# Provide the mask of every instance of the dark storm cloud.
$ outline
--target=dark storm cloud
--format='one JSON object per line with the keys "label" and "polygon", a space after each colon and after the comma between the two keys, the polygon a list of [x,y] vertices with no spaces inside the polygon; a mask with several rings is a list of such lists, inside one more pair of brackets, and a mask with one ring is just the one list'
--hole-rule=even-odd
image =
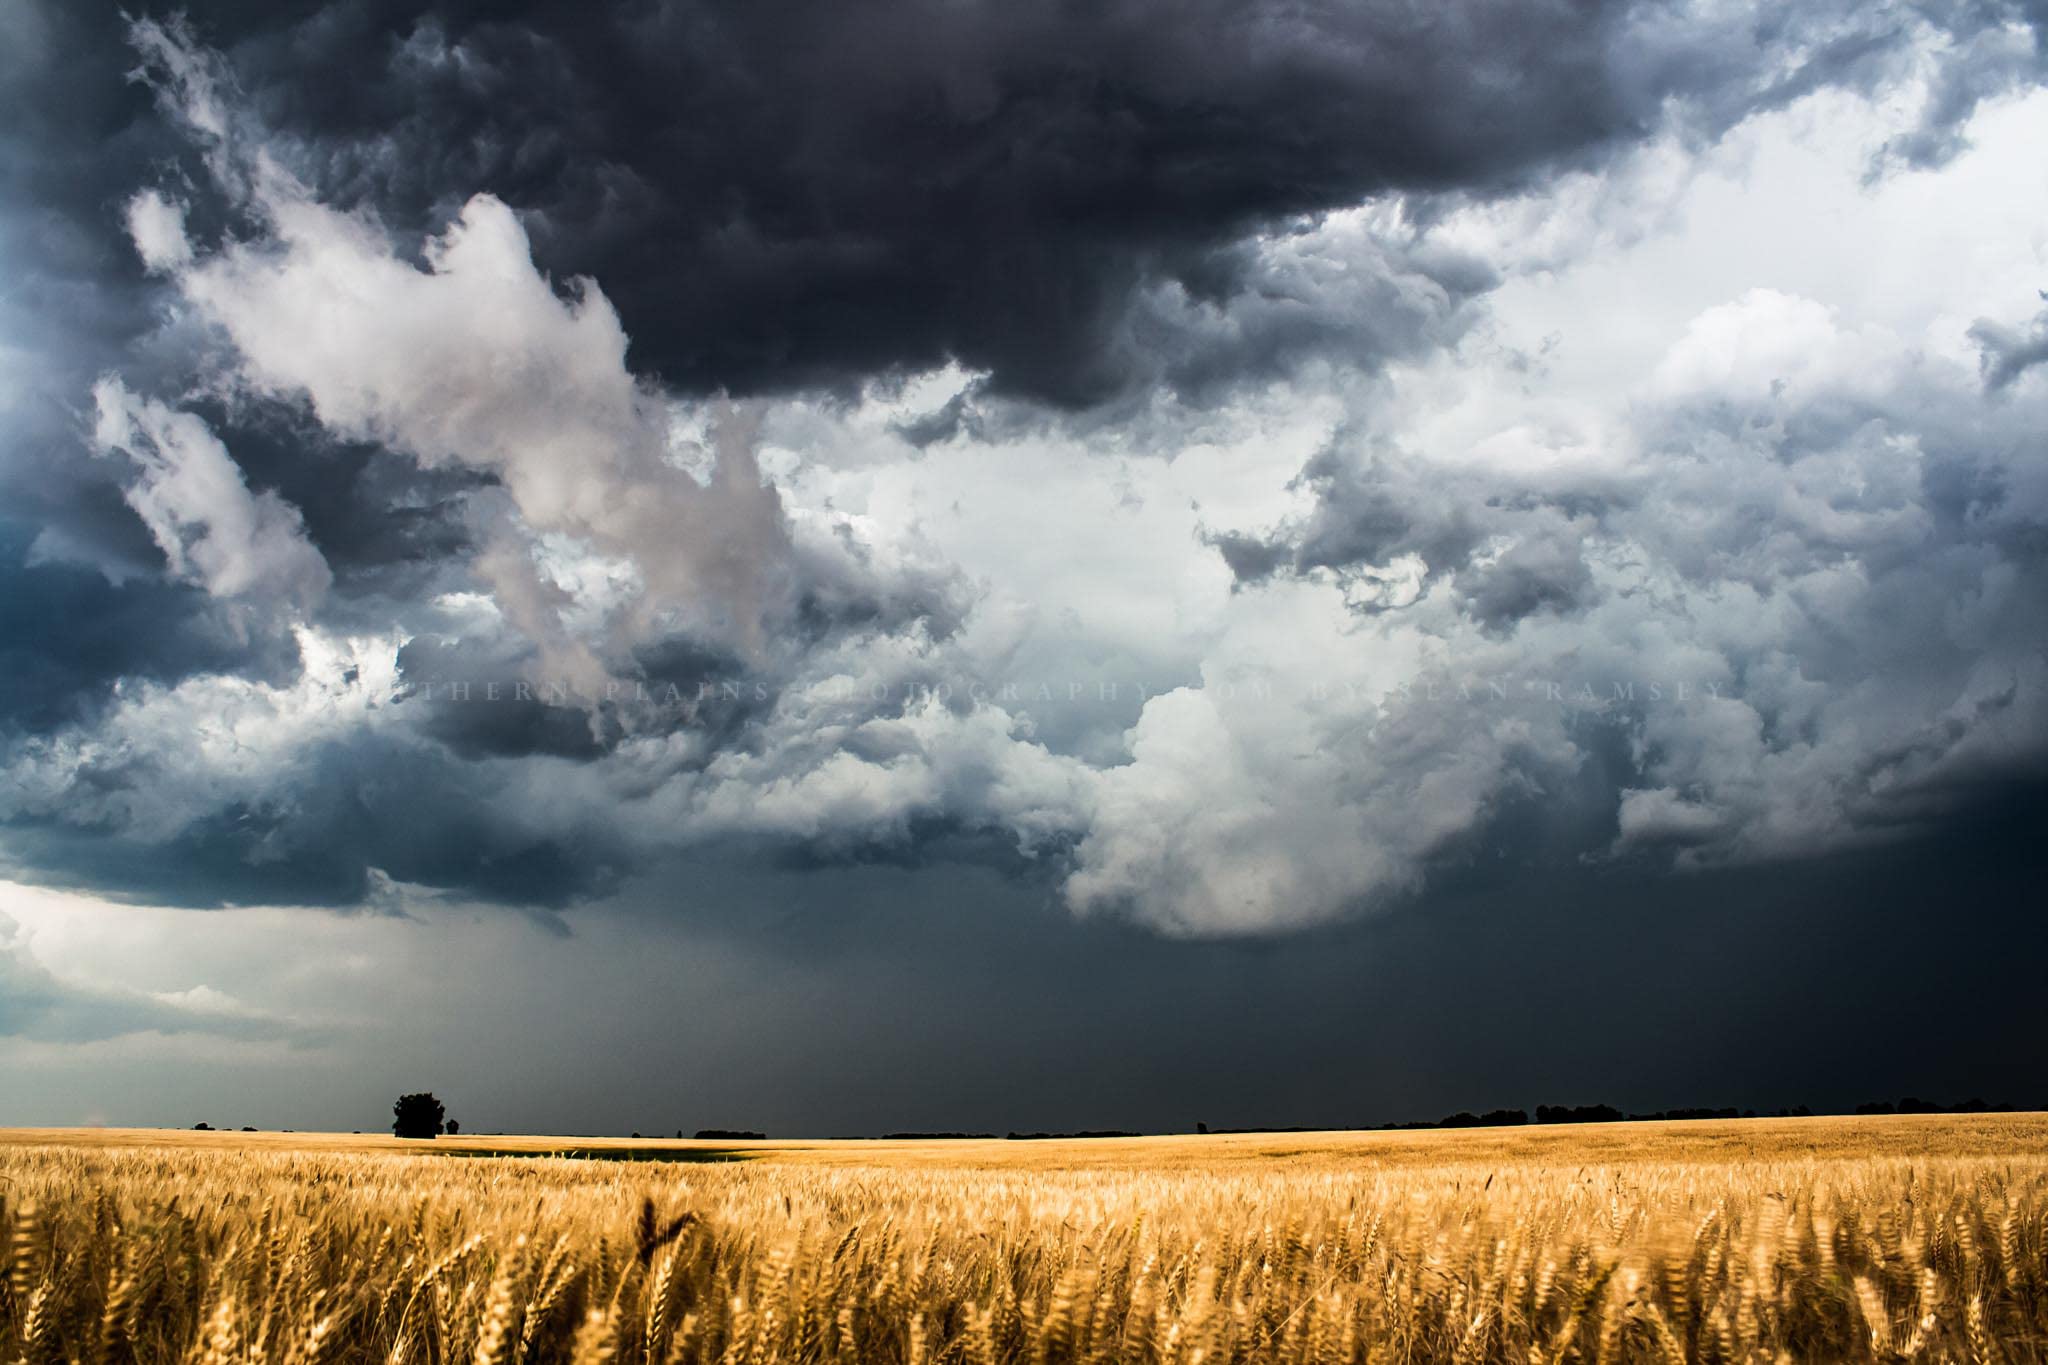
{"label": "dark storm cloud", "polygon": [[[111,8],[26,5],[8,9],[0,70],[8,133],[0,139],[0,241],[9,271],[0,303],[0,345],[13,345],[0,446],[0,722],[12,761],[39,764],[67,742],[86,742],[117,697],[214,677],[289,686],[303,665],[290,621],[167,578],[166,555],[139,514],[130,464],[92,457],[92,385],[105,373],[171,398],[206,423],[252,495],[281,498],[334,576],[315,621],[332,632],[413,633],[391,702],[456,679],[482,689],[510,678],[521,648],[498,633],[449,638],[432,598],[472,584],[467,565],[479,535],[473,497],[496,482],[487,472],[421,466],[368,443],[338,438],[290,403],[254,402],[217,384],[217,342],[174,317],[162,281],[146,277],[124,220],[136,189],[156,184],[177,195],[196,238],[258,230],[232,196],[204,193],[210,168],[136,71],[138,55],[127,19]],[[7,802],[10,853],[52,880],[182,903],[359,903],[379,872],[484,899],[553,905],[609,884],[618,851],[604,839],[519,833],[519,817],[492,803],[506,784],[491,759],[597,756],[627,733],[618,715],[542,703],[450,706],[443,695],[402,713],[428,748],[398,739],[334,742],[292,779],[312,789],[215,791],[181,785],[174,751],[113,758],[108,747],[79,762],[68,795]],[[885,601],[814,555],[801,608],[802,629],[815,641],[915,618],[958,616],[942,582],[906,581]],[[716,668],[722,682],[745,670],[728,655],[684,667],[685,640],[651,650],[638,679],[691,692]],[[232,35],[291,26],[295,41],[314,42],[324,21],[265,7],[208,6],[201,19]],[[717,700],[658,722],[729,741],[750,713]],[[178,805],[168,836],[135,812]],[[423,814],[392,813],[415,796]]]}
{"label": "dark storm cloud", "polygon": [[2042,313],[2027,330],[2018,330],[1987,320],[1980,320],[1970,329],[1970,337],[1981,347],[1984,382],[1987,391],[1995,393],[2009,388],[2027,371],[2048,361],[2048,313]]}
{"label": "dark storm cloud", "polygon": [[747,727],[770,711],[778,695],[770,680],[750,672],[744,660],[684,636],[671,636],[637,650],[634,675],[589,694],[556,680],[532,680],[533,651],[523,642],[509,637],[418,635],[411,638],[398,651],[400,685],[393,700],[406,705],[418,730],[464,758],[546,756],[588,761],[608,754],[631,735],[690,733],[706,758],[742,740]]}
{"label": "dark storm cloud", "polygon": [[593,759],[606,751],[602,723],[583,706],[555,701],[528,685],[515,691],[511,679],[523,679],[529,651],[497,642],[417,635],[400,648],[397,660],[404,687],[398,696],[417,717],[418,728],[465,759],[543,755],[576,759]]}
{"label": "dark storm cloud", "polygon": [[1584,558],[1581,532],[1567,524],[1554,524],[1531,530],[1481,570],[1466,575],[1467,608],[1476,619],[1489,627],[1507,627],[1542,610],[1568,611],[1592,591],[1592,577]]}
{"label": "dark storm cloud", "polygon": [[371,597],[401,604],[429,592],[448,564],[475,549],[466,510],[466,495],[493,482],[487,475],[452,469],[426,469],[390,457],[371,444],[338,442],[300,412],[278,405],[201,403],[191,408],[229,436],[229,450],[252,488],[273,490],[302,514],[306,534],[336,573],[336,589],[344,598]]}
{"label": "dark storm cloud", "polygon": [[[558,907],[609,888],[632,855],[600,817],[549,830],[529,818],[550,799],[545,785],[529,783],[504,764],[468,761],[447,748],[407,738],[352,737],[288,756],[266,781],[221,803],[215,793],[193,793],[155,756],[106,755],[76,767],[54,801],[5,820],[10,855],[51,885],[80,887],[167,904],[201,907],[258,904],[348,907],[371,901],[385,878],[487,902],[539,909]],[[488,747],[472,731],[458,731],[456,748],[482,758]],[[166,809],[174,827],[164,834]]]}
{"label": "dark storm cloud", "polygon": [[972,404],[973,393],[971,385],[931,412],[895,423],[891,429],[910,444],[920,448],[962,435],[977,439],[983,434],[983,426]]}
{"label": "dark storm cloud", "polygon": [[38,557],[37,534],[15,522],[0,519],[0,737],[45,733],[64,725],[91,721],[112,699],[119,682],[171,684],[200,673],[229,672],[272,681],[288,679],[298,668],[298,651],[287,631],[236,615],[189,588],[157,580],[147,562],[117,584],[98,568]]}
{"label": "dark storm cloud", "polygon": [[1429,565],[1448,568],[1464,562],[1483,535],[1473,507],[1461,490],[1393,475],[1386,460],[1372,457],[1362,462],[1342,456],[1342,437],[1305,466],[1299,481],[1317,494],[1318,509],[1302,533],[1294,562],[1302,570],[1384,562],[1403,554],[1416,553]]}
{"label": "dark storm cloud", "polygon": [[[141,387],[176,390],[191,382],[197,337],[165,324],[160,284],[147,280],[124,226],[124,206],[139,185],[190,181],[190,142],[160,114],[149,88],[128,78],[136,62],[125,19],[115,7],[24,4],[7,10],[0,62],[0,101],[7,129],[0,145],[0,249],[7,280],[0,292],[0,343],[20,347],[16,400],[0,416],[0,502],[8,511],[0,539],[0,651],[0,725],[42,729],[91,712],[121,677],[169,684],[196,673],[225,671],[273,681],[288,674],[297,654],[285,629],[209,603],[204,593],[160,581],[165,557],[122,494],[119,462],[88,459],[92,384],[116,370]],[[302,514],[311,536],[341,579],[338,616],[357,595],[400,601],[418,592],[466,542],[453,498],[475,478],[405,468],[365,448],[343,446],[282,410],[200,403],[253,490],[274,490]],[[216,10],[231,25],[267,9],[251,6]],[[209,226],[210,201],[198,199],[197,226]]]}
{"label": "dark storm cloud", "polygon": [[[1373,354],[1354,332],[1307,309],[1225,347],[1198,342],[1176,363],[1132,342],[1148,292],[1167,282],[1223,308],[1258,297],[1259,282],[1237,241],[1250,231],[1389,191],[1494,193],[1606,155],[1675,118],[1702,135],[1830,82],[1864,84],[1896,69],[1916,24],[1932,22],[1969,41],[2006,17],[1987,7],[1806,6],[1747,22],[1603,0],[1484,1],[1441,6],[1225,3],[1014,6],[966,2],[571,5],[403,5],[361,0],[280,17],[201,7],[199,37],[224,46],[264,121],[298,143],[297,166],[327,198],[373,206],[405,236],[436,226],[471,193],[489,190],[524,212],[543,266],[560,276],[590,273],[614,289],[640,367],[690,389],[769,390],[838,383],[956,358],[1004,391],[1082,405],[1154,378],[1199,391],[1303,349],[1342,343],[1356,362]],[[2021,76],[2019,57],[1993,70],[1964,62],[1951,81],[1978,97]],[[1975,106],[1953,98],[1931,137]]]}
{"label": "dark storm cloud", "polygon": [[[1384,564],[1403,556],[1418,556],[1431,578],[1463,568],[1501,519],[1500,499],[1434,472],[1426,474],[1363,431],[1343,429],[1303,466],[1293,485],[1313,495],[1313,510],[1297,523],[1271,535],[1232,534],[1211,539],[1241,585],[1255,583],[1279,573],[1306,574]],[[1504,579],[1497,579],[1490,613],[1517,596]],[[1553,575],[1571,576],[1568,565],[1553,567]]]}
{"label": "dark storm cloud", "polygon": [[[1755,289],[1700,314],[1635,392],[1615,425],[1555,438],[1525,426],[1464,459],[1431,460],[1362,433],[1344,433],[1308,463],[1298,483],[1314,502],[1269,532],[1242,531],[1212,541],[1241,587],[1284,576],[1335,582],[1372,640],[1445,646],[1440,694],[1501,668],[1564,676],[1561,700],[1585,688],[1585,714],[1628,738],[1631,761],[1602,770],[1600,807],[1617,817],[1609,839],[1558,838],[1553,847],[1599,858],[1654,857],[1685,864],[1808,857],[1823,847],[1871,846],[1980,812],[2003,789],[2048,771],[2048,694],[2035,619],[2048,592],[2037,389],[1991,403],[1963,367],[1916,352],[1885,332],[1847,328],[1820,302]],[[1453,707],[1449,724],[1429,711],[1379,704],[1342,718],[1380,728],[1355,761],[1314,775],[1323,799],[1301,800],[1302,777],[1239,803],[1247,811],[1292,798],[1299,809],[1269,837],[1291,850],[1288,871],[1338,862],[1348,845],[1300,832],[1332,804],[1355,802],[1362,829],[1396,830],[1408,806],[1391,800],[1368,821],[1350,783],[1375,770],[1403,795],[1458,777],[1450,757],[1491,724],[1483,709]],[[1555,791],[1597,751],[1588,733],[1551,731],[1531,764],[1502,747],[1487,755],[1491,792]],[[1156,852],[1133,819],[1116,854],[1155,870],[1191,855]],[[1327,722],[1300,743],[1305,754],[1348,742],[1349,729]],[[1611,690],[1645,671],[1668,682],[1661,700]],[[1469,836],[1421,852],[1433,885]],[[1501,744],[1544,738],[1547,716],[1525,730],[1495,729]],[[1672,677],[1713,688],[1676,705]]]}
{"label": "dark storm cloud", "polygon": [[27,3],[8,6],[0,21],[0,248],[7,283],[0,290],[0,342],[23,349],[17,389],[0,428],[0,496],[16,515],[58,528],[89,549],[107,545],[117,557],[139,529],[130,516],[113,525],[90,514],[113,484],[111,470],[79,458],[91,383],[98,374],[117,369],[146,384],[183,381],[190,360],[178,339],[153,337],[162,320],[156,287],[148,282],[123,225],[123,207],[138,185],[181,176],[190,143],[160,116],[147,89],[126,79],[134,61],[125,19],[114,6]]}
{"label": "dark storm cloud", "polygon": [[2042,31],[2048,8],[2030,0],[2015,5],[1980,8],[1953,32],[1953,50],[1934,74],[1917,125],[1889,141],[1874,160],[1870,173],[1873,179],[1895,164],[1922,170],[1944,164],[1966,146],[1963,128],[1982,103],[2008,88],[2039,78],[2043,60]]}
{"label": "dark storm cloud", "polygon": [[[1905,69],[1914,24],[1935,23],[1964,41],[2001,31],[1999,9],[1817,6],[1752,25],[1655,4],[1577,3],[1352,6],[867,4],[418,6],[346,0],[326,6],[202,5],[192,15],[274,150],[324,203],[372,210],[407,263],[479,191],[512,205],[554,280],[591,274],[621,314],[635,368],[692,391],[838,388],[953,358],[986,378],[901,434],[920,444],[980,433],[979,393],[1070,408],[1164,387],[1202,403],[1322,359],[1360,371],[1456,342],[1499,279],[1489,264],[1435,247],[1419,225],[1452,201],[1521,190],[1674,126],[1700,138],[1830,82],[1862,87]],[[334,578],[314,623],[338,631],[409,634],[398,682],[416,698],[376,736],[320,737],[291,766],[181,785],[170,758],[94,758],[12,819],[10,849],[54,878],[184,902],[359,903],[387,876],[488,899],[555,906],[603,887],[647,855],[645,837],[521,818],[537,787],[651,734],[678,748],[623,785],[641,797],[726,755],[746,766],[708,823],[858,850],[1016,818],[1037,838],[1068,835],[1079,801],[1057,773],[1009,771],[1012,735],[917,730],[902,697],[804,733],[761,737],[754,693],[641,730],[632,716],[521,700],[464,710],[417,692],[520,668],[532,643],[512,628],[449,626],[434,598],[470,588],[496,478],[475,468],[425,470],[371,440],[392,405],[340,433],[315,426],[291,390],[238,393],[216,338],[171,311],[174,285],[144,276],[122,224],[130,194],[155,185],[181,204],[202,255],[227,238],[273,247],[247,195],[221,189],[141,83],[125,23],[108,11],[17,6],[7,76],[8,315],[36,317],[34,392],[10,417],[0,478],[38,534],[0,567],[23,584],[6,699],[23,730],[90,718],[118,682],[222,676],[289,682],[289,631],[160,580],[164,557],[125,505],[116,463],[79,459],[92,379],[114,369],[140,393],[191,396],[253,494],[287,502]],[[1590,512],[1568,501],[1503,502],[1405,470],[1392,450],[1362,464],[1333,451],[1303,473],[1320,506],[1302,526],[1217,541],[1240,579],[1354,569],[1410,554],[1456,582],[1467,613],[1490,632],[1580,611],[1594,594],[1580,544]],[[944,571],[875,570],[852,534],[786,549],[795,606],[783,622],[799,653],[891,631],[944,642],[968,612]],[[734,645],[686,636],[635,642],[633,677],[684,691],[736,674]],[[1404,237],[1373,239],[1324,272],[1334,210],[1395,190],[1418,197]],[[651,515],[618,542],[647,562],[692,540]],[[2029,69],[1972,48],[1961,80],[1979,97]],[[527,419],[470,395],[465,435]],[[658,482],[625,480],[622,500],[643,511]],[[1959,120],[1976,101],[1943,96],[1928,117]],[[538,599],[562,592],[511,554]],[[134,819],[151,802],[176,806],[177,822]],[[918,658],[884,683],[938,670]]]}
{"label": "dark storm cloud", "polygon": [[[1506,628],[1539,611],[1567,612],[1597,599],[1586,558],[1589,540],[1620,535],[1652,548],[1690,584],[1735,580],[1764,593],[1851,557],[1904,601],[1960,587],[1951,576],[1986,552],[2029,579],[2044,570],[2039,499],[2025,473],[2036,438],[2029,418],[1953,383],[1950,374],[1916,362],[1901,367],[1897,387],[1873,389],[1853,372],[1770,380],[1767,395],[1716,381],[1684,394],[1636,398],[1629,415],[1634,442],[1658,455],[1658,477],[1650,481],[1596,469],[1559,479],[1491,467],[1476,472],[1433,464],[1365,431],[1342,430],[1300,470],[1294,485],[1314,497],[1310,510],[1269,532],[1213,535],[1209,540],[1242,586],[1282,574],[1353,573],[1414,556],[1427,583],[1451,576],[1463,609],[1484,626]],[[1981,349],[1985,393],[2000,395],[2048,355],[2048,323],[2023,332],[1981,320],[1969,332]],[[1730,317],[1753,312],[1762,331],[1793,316],[1826,317],[1815,303],[1759,291],[1714,312]],[[1884,469],[1872,456],[1887,441],[1905,440],[1922,453],[1911,480],[1865,485],[1857,469]],[[1837,519],[1788,516],[1789,503],[1825,487]],[[1890,624],[1879,616],[1861,646],[1881,655]],[[1818,349],[1842,344],[1836,333],[1813,339]]]}

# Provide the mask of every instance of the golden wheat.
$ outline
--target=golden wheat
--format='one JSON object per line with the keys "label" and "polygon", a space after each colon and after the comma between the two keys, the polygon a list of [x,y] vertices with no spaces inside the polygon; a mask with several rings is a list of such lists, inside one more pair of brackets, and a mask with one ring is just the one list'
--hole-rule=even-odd
{"label": "golden wheat", "polygon": [[326,1151],[319,1140],[205,1146],[168,1136],[0,1142],[0,1216],[9,1257],[0,1304],[0,1363],[263,1362],[267,1365],[755,1362],[1083,1362],[1586,1361],[1955,1360],[2035,1362],[2048,1354],[2048,1122],[1990,1119],[1921,1127],[1903,1155],[1881,1123],[1552,1133],[1161,1142],[767,1148],[761,1161],[686,1165],[459,1155],[453,1146]]}

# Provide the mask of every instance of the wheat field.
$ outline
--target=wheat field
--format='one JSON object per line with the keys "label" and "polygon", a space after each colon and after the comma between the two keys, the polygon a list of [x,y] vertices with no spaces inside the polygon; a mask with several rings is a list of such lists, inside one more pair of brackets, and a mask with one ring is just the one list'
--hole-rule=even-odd
{"label": "wheat field", "polygon": [[421,1143],[352,1136],[21,1131],[0,1135],[0,1225],[8,1236],[0,1315],[0,1362],[75,1362],[476,1362],[1117,1362],[1950,1360],[2032,1362],[2048,1357],[2048,1115],[1607,1125],[1519,1130],[1017,1142],[687,1144],[485,1138]]}

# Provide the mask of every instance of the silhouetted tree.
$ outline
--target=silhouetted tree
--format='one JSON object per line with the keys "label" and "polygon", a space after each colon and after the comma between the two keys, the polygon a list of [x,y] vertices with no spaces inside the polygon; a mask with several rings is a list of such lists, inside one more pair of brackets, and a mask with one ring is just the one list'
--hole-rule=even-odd
{"label": "silhouetted tree", "polygon": [[445,1130],[446,1134],[451,1136],[458,1135],[460,1131],[460,1125],[458,1121],[451,1118],[445,1122]]}
{"label": "silhouetted tree", "polygon": [[445,1110],[443,1105],[430,1091],[403,1095],[395,1102],[393,1132],[399,1138],[433,1139],[442,1131]]}

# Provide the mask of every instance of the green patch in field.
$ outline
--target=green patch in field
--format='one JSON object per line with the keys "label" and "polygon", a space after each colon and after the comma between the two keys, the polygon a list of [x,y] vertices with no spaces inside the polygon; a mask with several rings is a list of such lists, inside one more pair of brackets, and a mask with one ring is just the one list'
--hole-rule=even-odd
{"label": "green patch in field", "polygon": [[542,1160],[547,1159],[669,1163],[714,1163],[747,1161],[758,1156],[756,1152],[734,1149],[628,1148],[607,1147],[593,1148],[516,1149],[505,1148],[439,1147],[427,1150],[442,1155],[458,1157]]}

